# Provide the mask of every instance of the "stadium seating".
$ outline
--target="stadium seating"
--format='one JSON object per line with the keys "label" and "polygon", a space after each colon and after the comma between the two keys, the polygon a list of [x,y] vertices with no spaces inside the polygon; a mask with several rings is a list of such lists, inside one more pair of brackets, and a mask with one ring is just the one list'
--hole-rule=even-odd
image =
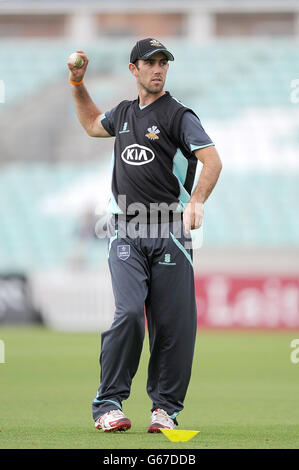
{"label": "stadium seating", "polygon": [[[50,268],[56,265],[66,265],[76,261],[76,256],[83,256],[82,264],[87,263],[89,267],[95,267],[106,258],[106,246],[103,240],[92,239],[80,241],[76,234],[81,215],[72,213],[48,211],[44,208],[48,198],[60,192],[63,188],[67,189],[78,183],[82,177],[82,169],[65,165],[57,167],[45,164],[33,164],[28,167],[10,166],[2,170],[0,178],[0,216],[1,220],[0,241],[0,270],[38,268]],[[298,207],[299,191],[297,174],[278,175],[256,172],[248,173],[230,172],[222,176],[215,191],[206,204],[206,214],[204,224],[204,244],[212,246],[234,246],[293,247],[298,246],[299,234]],[[86,166],[84,175],[93,175],[94,168]]]}
{"label": "stadium seating", "polygon": [[[175,61],[172,66],[175,73],[167,79],[171,89],[175,88],[175,92],[184,99],[192,98],[192,102],[197,101],[206,114],[219,116],[219,108],[232,112],[236,108],[242,108],[247,104],[269,105],[283,103],[290,90],[290,81],[297,77],[298,47],[297,43],[288,39],[264,40],[235,40],[227,39],[198,46],[182,41],[168,41],[169,47],[175,51]],[[7,89],[6,105],[12,104],[16,99],[32,93],[65,75],[65,62],[70,52],[76,49],[78,45],[66,41],[52,40],[27,41],[0,40],[0,63],[5,65],[1,70],[1,78],[5,81]],[[89,66],[91,72],[115,72],[122,75],[127,72],[128,55],[132,41],[105,40],[100,43],[92,43],[85,48],[87,53],[93,58]]]}
{"label": "stadium seating", "polygon": [[[66,69],[66,61],[71,52],[78,48],[78,45],[66,41],[52,40],[44,40],[42,39],[38,41],[32,40],[19,41],[9,40],[0,40],[0,63],[6,66],[1,68],[1,75],[0,79],[5,81],[6,89],[6,102],[0,108],[0,113],[4,111],[5,107],[15,104],[19,100],[37,93],[41,90],[46,89],[47,85],[52,84],[65,77]],[[87,54],[93,58],[89,66],[90,73],[99,72],[104,73],[114,71],[118,73],[124,73],[128,58],[128,53],[123,44],[119,44],[115,50],[113,44],[108,47],[104,44],[95,44],[85,48]],[[111,60],[111,53],[113,49],[113,60]]]}
{"label": "stadium seating", "polygon": [[0,241],[0,271],[15,270],[52,268],[56,266],[77,264],[84,267],[88,263],[89,267],[95,266],[106,254],[102,241],[91,236],[81,241],[79,232],[82,214],[70,214],[66,211],[61,212],[44,208],[49,198],[56,196],[63,189],[94,170],[91,166],[85,169],[64,165],[55,166],[42,163],[23,166],[19,165],[9,165],[1,171],[0,182],[0,216],[1,220]]}
{"label": "stadium seating", "polygon": [[[225,246],[299,247],[299,194],[297,153],[298,142],[294,117],[298,116],[297,108],[290,100],[290,82],[298,76],[299,48],[296,42],[288,39],[262,40],[229,39],[198,46],[182,41],[168,40],[168,47],[175,52],[175,61],[166,86],[174,95],[196,111],[211,134],[223,159],[224,166],[218,185],[206,204],[206,215],[204,225],[204,245]],[[24,164],[20,161],[2,166],[0,176],[0,270],[48,268],[74,261],[78,252],[88,266],[95,267],[106,258],[106,245],[97,239],[79,244],[76,234],[80,214],[47,212],[44,205],[47,198],[75,185],[85,176],[92,175],[96,169],[94,164],[75,165],[65,162],[54,164],[47,162]],[[0,77],[6,84],[6,102],[0,105],[0,120],[6,110],[27,97],[33,97],[49,83],[62,83],[65,79],[65,59],[79,45],[56,41],[8,41],[0,40],[0,64],[5,64]],[[104,76],[107,72],[118,77],[120,83],[126,71],[131,41],[106,41],[86,46],[86,52],[95,59],[90,64],[90,76]],[[94,89],[96,97],[100,102],[102,95],[114,97],[114,84],[108,83],[105,88]],[[270,151],[260,150],[271,141]],[[107,162],[103,172],[111,174]]]}

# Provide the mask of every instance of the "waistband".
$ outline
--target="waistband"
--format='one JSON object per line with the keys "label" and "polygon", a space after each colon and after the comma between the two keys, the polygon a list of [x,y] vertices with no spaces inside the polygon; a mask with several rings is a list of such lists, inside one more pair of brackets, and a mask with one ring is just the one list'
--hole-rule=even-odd
{"label": "waistband", "polygon": [[183,212],[177,212],[171,211],[166,213],[162,212],[155,212],[139,215],[117,214],[112,214],[113,217],[115,217],[115,221],[120,222],[125,222],[130,223],[134,218],[134,223],[139,224],[137,223],[144,224],[156,224],[167,223],[178,222],[183,220]]}

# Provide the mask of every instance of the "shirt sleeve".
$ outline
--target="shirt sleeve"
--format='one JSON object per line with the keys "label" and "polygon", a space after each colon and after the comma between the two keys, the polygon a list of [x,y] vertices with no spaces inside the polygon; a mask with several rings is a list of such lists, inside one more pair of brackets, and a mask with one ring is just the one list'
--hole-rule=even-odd
{"label": "shirt sleeve", "polygon": [[115,127],[114,122],[116,107],[108,111],[107,111],[101,115],[100,119],[101,121],[101,123],[104,128],[111,136],[115,136]]}
{"label": "shirt sleeve", "polygon": [[181,122],[181,130],[180,139],[182,143],[186,146],[189,151],[194,151],[198,149],[214,145],[214,144],[202,126],[201,122],[195,115],[188,111],[183,114]]}

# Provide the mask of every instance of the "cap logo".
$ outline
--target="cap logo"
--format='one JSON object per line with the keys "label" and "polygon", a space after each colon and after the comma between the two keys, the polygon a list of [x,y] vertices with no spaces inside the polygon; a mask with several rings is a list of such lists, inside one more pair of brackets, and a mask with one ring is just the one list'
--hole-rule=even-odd
{"label": "cap logo", "polygon": [[163,46],[158,40],[154,39],[153,38],[150,42],[151,46],[157,47],[158,46],[164,47]]}

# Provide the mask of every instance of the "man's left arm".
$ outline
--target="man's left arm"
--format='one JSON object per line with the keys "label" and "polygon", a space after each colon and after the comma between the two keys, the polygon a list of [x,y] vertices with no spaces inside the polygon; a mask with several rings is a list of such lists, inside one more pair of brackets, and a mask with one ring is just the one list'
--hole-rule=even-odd
{"label": "man's left arm", "polygon": [[203,204],[208,198],[215,186],[222,168],[222,164],[218,153],[215,147],[212,145],[193,151],[197,158],[201,161],[203,165],[198,182],[184,211],[183,218],[184,227],[187,234],[192,229],[198,228],[202,225],[203,215]]}

